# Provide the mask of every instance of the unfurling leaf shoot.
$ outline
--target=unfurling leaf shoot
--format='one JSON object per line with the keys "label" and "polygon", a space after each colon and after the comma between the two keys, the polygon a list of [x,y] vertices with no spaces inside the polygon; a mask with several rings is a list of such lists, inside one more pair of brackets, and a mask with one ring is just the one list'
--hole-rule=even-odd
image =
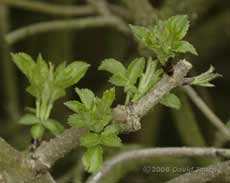
{"label": "unfurling leaf shoot", "polygon": [[155,24],[148,27],[145,27],[130,25],[130,27],[136,39],[141,42],[149,49],[154,51],[159,61],[162,65],[166,64],[169,58],[174,58],[177,52],[182,53],[190,52],[191,53],[198,56],[197,52],[193,46],[188,42],[183,40],[189,28],[189,23],[188,16],[186,15],[176,15],[178,16],[173,16],[166,20],[165,21],[159,20]]}
{"label": "unfurling leaf shoot", "polygon": [[52,134],[57,135],[63,132],[64,128],[60,122],[50,119],[49,118],[54,102],[65,95],[65,89],[70,86],[76,84],[85,74],[89,66],[88,64],[80,61],[75,61],[68,65],[64,63],[60,64],[56,69],[52,63],[47,63],[40,54],[39,54],[35,62],[32,57],[25,53],[16,53],[12,55],[13,60],[16,65],[27,78],[30,84],[26,89],[32,96],[36,98],[36,104],[35,115],[31,114],[27,114],[20,119],[19,122],[21,124],[28,125],[32,125],[31,133],[34,139],[41,139],[44,132],[44,129],[48,129]]}

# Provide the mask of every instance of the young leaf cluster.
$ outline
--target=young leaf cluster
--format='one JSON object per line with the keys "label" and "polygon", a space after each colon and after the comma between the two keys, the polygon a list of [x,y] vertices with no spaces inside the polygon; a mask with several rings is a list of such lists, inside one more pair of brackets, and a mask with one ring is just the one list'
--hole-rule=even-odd
{"label": "young leaf cluster", "polygon": [[221,74],[215,73],[214,74],[215,68],[213,66],[209,66],[211,67],[205,72],[193,78],[193,82],[192,80],[191,84],[194,85],[206,87],[214,87],[214,85],[215,84],[209,83],[213,80],[217,78],[222,76]]}
{"label": "young leaf cluster", "polygon": [[142,74],[144,70],[145,64],[145,59],[143,58],[135,58],[128,66],[126,70],[125,66],[122,63],[114,59],[105,59],[99,67],[99,70],[103,70],[111,73],[113,75],[112,76],[109,80],[109,82],[116,86],[118,86],[123,87],[126,94],[127,94],[126,99],[126,105],[130,100],[130,99],[134,97],[134,95],[138,93],[138,90],[136,86],[134,85],[136,84],[138,79]]}
{"label": "young leaf cluster", "polygon": [[[158,68],[157,60],[153,61],[151,57],[146,62],[145,58],[140,57],[142,58],[137,58],[132,61],[131,62],[126,69],[125,67],[121,62],[114,59],[105,59],[99,67],[99,70],[103,70],[111,73],[112,75],[109,80],[109,82],[116,86],[125,88],[124,89],[125,94],[126,92],[126,102],[124,103],[128,104],[130,101],[135,102],[148,92],[151,88],[153,88],[160,79],[162,75],[162,69]],[[162,98],[161,103],[162,104],[168,107],[171,107],[176,109],[180,108],[180,101],[178,97],[173,94],[169,94]]]}
{"label": "young leaf cluster", "polygon": [[70,86],[76,84],[85,74],[89,66],[88,64],[80,61],[75,61],[68,65],[64,63],[60,64],[55,70],[53,63],[47,63],[40,54],[35,61],[30,55],[23,53],[17,53],[12,55],[13,60],[16,65],[27,78],[30,84],[26,89],[30,94],[36,98],[36,105],[35,114],[28,114],[22,117],[19,122],[22,124],[32,125],[31,132],[33,139],[41,139],[45,129],[47,129],[56,135],[64,130],[61,124],[55,120],[49,119],[50,113],[53,107],[54,102],[61,97],[65,96],[65,89]]}
{"label": "young leaf cluster", "polygon": [[121,140],[118,136],[120,130],[119,126],[110,123],[112,119],[112,113],[111,106],[115,98],[115,89],[113,88],[106,90],[103,94],[102,98],[96,97],[92,91],[88,89],[82,89],[76,88],[75,90],[80,98],[81,102],[77,101],[69,101],[64,104],[75,113],[71,115],[68,119],[68,123],[72,126],[79,128],[84,128],[88,129],[88,133],[80,137],[80,145],[86,147],[87,149],[83,156],[82,160],[85,167],[88,172],[95,172],[101,167],[103,160],[103,150],[102,146],[117,147],[121,146]]}
{"label": "young leaf cluster", "polygon": [[183,40],[189,28],[189,23],[188,16],[186,15],[176,15],[178,16],[173,16],[166,20],[165,21],[159,20],[153,25],[149,27],[146,27],[130,25],[130,27],[133,33],[137,40],[143,43],[149,49],[154,51],[158,59],[162,65],[166,64],[169,58],[174,58],[177,52],[182,53],[190,52],[191,53],[195,55],[197,55],[196,49],[188,42]]}

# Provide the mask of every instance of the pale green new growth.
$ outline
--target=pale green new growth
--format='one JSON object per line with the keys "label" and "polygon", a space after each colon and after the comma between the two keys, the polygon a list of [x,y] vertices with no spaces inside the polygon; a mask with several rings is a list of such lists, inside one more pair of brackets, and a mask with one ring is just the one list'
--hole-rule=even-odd
{"label": "pale green new growth", "polygon": [[118,147],[122,145],[121,140],[118,136],[120,130],[119,126],[115,125],[116,124],[111,124],[112,117],[112,113],[111,106],[115,98],[115,89],[113,88],[106,90],[103,94],[102,98],[96,97],[92,91],[88,89],[80,89],[76,88],[76,92],[79,96],[82,103],[75,101],[71,101],[64,103],[68,108],[75,112],[75,114],[71,115],[68,120],[68,123],[72,126],[79,128],[85,128],[89,130],[89,133],[87,133],[80,138],[80,145],[88,148],[83,157],[83,162],[87,171],[91,172],[95,172],[101,167],[103,156],[102,158],[103,152],[102,146]]}
{"label": "pale green new growth", "polygon": [[133,33],[137,40],[141,42],[148,48],[156,53],[158,59],[163,66],[166,62],[167,62],[169,58],[174,58],[176,53],[177,52],[184,53],[189,52],[195,55],[197,55],[197,53],[195,49],[189,42],[181,40],[185,37],[189,27],[189,23],[188,16],[186,15],[176,15],[178,16],[173,16],[168,19],[164,21],[159,20],[156,24],[149,27],[145,27],[130,25],[130,27]]}
{"label": "pale green new growth", "polygon": [[[139,58],[135,59],[129,64],[127,69],[124,67],[122,63],[116,60],[112,59],[105,59],[99,67],[99,70],[104,70],[109,72],[113,74],[109,81],[114,85],[117,86],[123,87],[126,94],[126,102],[124,103],[128,104],[131,100],[133,102],[137,101],[143,96],[152,88],[153,88],[160,79],[162,75],[162,69],[158,68],[158,64],[156,60],[154,62],[151,57],[147,60],[147,64],[144,62],[146,62],[144,58]],[[162,99],[161,104],[166,105],[164,106],[171,107],[177,109],[180,107],[180,103],[179,98],[172,94],[169,94]],[[121,73],[117,72],[114,72],[115,68],[113,67],[118,67],[122,68],[122,72]]]}
{"label": "pale green new growth", "polygon": [[31,134],[34,139],[41,139],[45,129],[48,129],[52,134],[56,135],[63,132],[64,128],[59,122],[48,118],[53,107],[54,102],[61,97],[65,96],[65,89],[70,86],[76,84],[85,74],[89,66],[87,63],[76,61],[66,66],[65,62],[61,64],[55,70],[54,65],[51,63],[48,64],[42,57],[40,53],[35,62],[35,60],[27,54],[23,53],[17,53],[12,55],[13,61],[21,71],[27,78],[30,84],[27,90],[30,94],[36,98],[36,105],[35,114],[27,114],[20,119],[19,123],[27,125],[33,125],[31,130]]}
{"label": "pale green new growth", "polygon": [[222,77],[222,75],[217,73],[214,73],[215,69],[213,66],[209,66],[211,67],[205,72],[193,78],[193,81],[191,83],[192,85],[196,85],[206,87],[214,87],[215,85],[211,83],[210,82],[215,79],[219,77]]}
{"label": "pale green new growth", "polygon": [[176,109],[180,109],[181,105],[180,99],[174,94],[170,93],[166,95],[160,100],[160,103],[168,107],[170,107]]}
{"label": "pale green new growth", "polygon": [[127,95],[126,98],[126,105],[130,100],[137,92],[137,88],[135,85],[138,79],[142,74],[145,66],[145,59],[143,58],[136,58],[130,63],[127,69],[126,69],[122,63],[116,60],[112,59],[105,59],[101,64],[98,69],[101,70],[107,71],[114,75],[111,76],[113,77],[110,77],[109,82],[116,86],[124,87],[124,90]]}
{"label": "pale green new growth", "polygon": [[162,73],[162,69],[158,69],[157,66],[158,66],[158,62],[155,60],[153,61],[151,57],[149,57],[147,63],[145,67],[145,72],[143,72],[140,78],[140,80],[138,86],[137,92],[134,96],[133,99],[133,101],[136,101],[144,95],[158,82],[161,77]]}
{"label": "pale green new growth", "polygon": [[93,146],[95,147],[88,148],[84,154],[82,158],[82,161],[85,167],[85,168],[87,171],[92,173],[95,172],[100,169],[101,166],[103,162],[103,150],[101,146]]}

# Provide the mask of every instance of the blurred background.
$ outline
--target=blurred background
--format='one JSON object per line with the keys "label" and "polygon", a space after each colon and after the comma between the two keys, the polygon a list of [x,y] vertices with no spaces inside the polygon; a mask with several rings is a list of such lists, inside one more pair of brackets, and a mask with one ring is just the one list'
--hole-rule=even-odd
{"label": "blurred background", "polygon": [[[30,137],[29,128],[17,124],[17,119],[24,113],[27,107],[34,105],[34,99],[24,90],[28,83],[25,78],[17,69],[10,58],[9,52],[26,52],[35,58],[40,52],[45,59],[55,64],[65,61],[69,62],[77,60],[82,60],[92,64],[86,76],[80,82],[78,86],[92,89],[97,95],[101,95],[102,91],[110,86],[107,81],[109,75],[96,69],[104,58],[115,58],[127,64],[134,57],[144,52],[147,56],[149,51],[144,51],[137,44],[131,35],[126,35],[112,27],[104,26],[86,28],[79,30],[64,30],[34,35],[11,44],[7,44],[6,38],[9,33],[23,27],[39,22],[51,21],[58,19],[73,19],[73,17],[55,15],[32,10],[28,8],[23,8],[16,2],[34,2],[39,0],[0,0],[0,83],[0,136],[4,138],[15,147],[21,150],[26,149],[30,143]],[[143,15],[151,17],[157,16],[163,19],[178,14],[188,14],[191,21],[191,27],[186,37],[198,51],[199,56],[184,55],[194,66],[191,76],[205,71],[213,64],[217,72],[224,76],[214,81],[216,88],[196,88],[199,94],[210,107],[226,124],[230,119],[230,4],[230,0],[153,0],[148,3],[152,6],[148,11],[144,9],[142,0],[132,2],[139,2],[139,10],[134,11],[125,0],[107,1],[111,5],[121,8],[123,16],[116,15],[126,23],[139,24],[148,24],[136,18],[143,7]],[[205,146],[228,147],[230,144],[223,141],[221,136],[205,116],[196,107],[182,90],[178,89],[174,91],[180,96],[183,107],[179,110],[170,109],[160,105],[156,106],[142,121],[142,129],[138,132],[121,135],[126,145],[121,149],[107,149],[106,158],[122,151],[144,147],[156,147]],[[167,166],[174,167],[203,166],[209,164],[213,160],[195,159],[175,159],[166,158],[143,162],[131,162],[119,165],[104,182],[118,182],[122,183],[131,182],[140,183],[157,181],[161,182],[173,177],[182,172],[158,173],[149,173],[142,170],[143,165]],[[77,149],[69,154],[55,165],[52,174],[61,182],[78,183],[84,180],[88,175],[84,171],[80,161],[81,150]],[[72,88],[67,91],[67,96],[56,103],[51,116],[65,124],[67,117],[71,112],[64,106],[63,102],[77,97]],[[50,3],[64,7],[68,5],[85,6],[89,3],[84,0],[41,0],[42,3]],[[123,103],[124,95],[118,88],[116,101],[114,105]],[[75,20],[99,15],[76,16]],[[46,139],[51,138],[47,134]]]}

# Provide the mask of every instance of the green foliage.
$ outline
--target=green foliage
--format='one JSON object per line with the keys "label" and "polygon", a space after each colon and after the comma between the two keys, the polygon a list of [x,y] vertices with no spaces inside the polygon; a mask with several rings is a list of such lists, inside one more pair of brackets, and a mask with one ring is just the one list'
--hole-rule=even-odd
{"label": "green foliage", "polygon": [[134,85],[136,84],[138,79],[141,76],[145,66],[145,59],[143,58],[136,58],[129,64],[127,70],[122,63],[116,60],[112,59],[105,59],[99,67],[98,69],[110,72],[112,75],[112,76],[109,80],[109,82],[116,86],[118,86],[123,87],[126,94],[127,94],[126,99],[126,104],[130,101],[130,97],[131,99],[138,91],[137,92],[137,87]]}
{"label": "green foliage", "polygon": [[[163,73],[161,68],[158,68],[158,63],[155,59],[154,62],[151,57],[148,59],[147,64],[145,60],[145,59],[141,57],[141,58],[134,59],[128,66],[127,70],[122,63],[116,60],[112,59],[105,59],[99,67],[99,70],[104,70],[109,72],[114,75],[112,75],[109,80],[113,85],[123,87],[126,94],[126,103],[127,105],[130,101],[134,102],[138,100],[144,95],[152,88],[153,88],[160,79]],[[165,106],[177,109],[180,107],[180,102],[178,98],[174,95],[173,94],[169,94],[162,99],[161,104],[165,105]],[[120,73],[119,71],[121,68],[122,72]],[[117,67],[116,69],[113,67]]]}
{"label": "green foliage", "polygon": [[99,145],[101,140],[100,139],[100,135],[97,135],[99,134],[88,132],[90,133],[84,134],[86,135],[81,136],[80,141],[80,145],[85,147],[89,147],[87,148]]}
{"label": "green foliage", "polygon": [[103,150],[101,146],[96,146],[88,148],[86,152],[84,154],[82,160],[86,170],[89,172],[94,172],[98,171],[98,170],[101,166],[103,162]]}
{"label": "green foliage", "polygon": [[82,102],[86,109],[90,110],[93,106],[92,106],[94,102],[95,96],[93,92],[88,89],[80,89],[76,88],[76,92],[79,96]]}
{"label": "green foliage", "polygon": [[138,86],[137,92],[134,96],[133,101],[136,101],[144,95],[152,88],[154,87],[157,82],[158,82],[161,77],[162,73],[162,69],[158,69],[157,66],[158,64],[156,60],[153,61],[151,57],[149,57],[147,63],[145,70],[145,72],[141,74],[140,80]]}
{"label": "green foliage", "polygon": [[41,124],[35,124],[37,125],[33,125],[31,128],[31,134],[33,139],[41,140],[42,137],[44,133],[45,129]]}
{"label": "green foliage", "polygon": [[115,98],[115,89],[113,88],[104,92],[102,98],[99,98],[94,95],[93,92],[88,89],[80,89],[76,88],[76,92],[79,96],[80,98],[82,103],[81,103],[77,101],[70,101],[65,103],[66,106],[78,114],[76,114],[71,115],[68,119],[68,123],[72,126],[74,126],[78,128],[83,128],[81,127],[87,128],[92,131],[99,132],[109,123],[112,118],[111,105]]}
{"label": "green foliage", "polygon": [[32,125],[32,127],[33,129],[33,126],[37,126],[37,125],[41,126],[45,129],[49,130],[53,135],[57,135],[63,132],[64,130],[64,128],[61,123],[57,121],[52,119],[42,120],[36,116],[32,114],[26,114],[20,118],[18,122],[19,124],[26,125]]}
{"label": "green foliage", "polygon": [[149,27],[145,27],[130,25],[130,27],[136,39],[143,43],[146,47],[152,50],[156,53],[158,59],[163,66],[166,62],[167,62],[169,58],[174,58],[176,53],[178,52],[180,53],[184,53],[189,52],[195,55],[197,55],[197,53],[195,49],[189,42],[181,40],[185,37],[189,27],[189,23],[188,16],[186,15],[176,15],[178,16],[173,16],[168,19],[164,21],[160,20],[156,22],[156,24]]}
{"label": "green foliage", "polygon": [[54,135],[56,135],[61,134],[64,130],[64,128],[61,124],[61,123],[53,119],[47,119],[49,120],[42,121],[42,125]]}
{"label": "green foliage", "polygon": [[[156,24],[149,27],[134,26],[129,25],[136,39],[143,43],[146,47],[154,51],[158,60],[146,59],[142,57],[133,59],[126,68],[121,62],[114,59],[105,59],[97,69],[106,71],[112,74],[109,80],[114,86],[122,87],[126,95],[125,105],[131,102],[136,102],[154,88],[163,75],[163,71],[159,64],[165,65],[170,58],[174,58],[177,53],[184,53],[189,52],[197,56],[195,48],[188,42],[183,40],[189,28],[189,22],[187,15],[178,15],[170,18],[164,21],[158,20]],[[36,108],[30,108],[31,114],[26,114],[20,118],[19,123],[23,125],[27,125],[31,126],[31,134],[34,140],[41,140],[46,129],[55,136],[65,131],[61,123],[49,117],[55,101],[65,95],[65,89],[77,83],[85,74],[89,66],[88,64],[80,61],[74,61],[68,65],[64,62],[57,66],[56,69],[52,63],[47,63],[39,54],[36,60],[24,53],[12,54],[13,60],[16,65],[27,78],[30,84],[26,89],[32,96],[36,98]],[[80,137],[80,145],[87,149],[82,158],[83,164],[88,172],[96,172],[101,167],[103,160],[103,146],[114,147],[118,147],[122,146],[122,142],[119,136],[121,130],[119,125],[112,122],[112,104],[115,99],[115,87],[104,92],[101,98],[97,97],[91,90],[75,88],[75,90],[81,101],[72,100],[64,103],[68,108],[74,112],[68,119],[68,125],[78,128],[85,128],[89,131]],[[193,78],[191,84],[207,87],[215,86],[209,82],[222,75],[214,73],[214,68],[211,66],[209,70],[202,74]],[[168,107],[179,109],[181,105],[180,99],[174,94],[170,93],[161,98],[160,103]]]}
{"label": "green foliage", "polygon": [[91,172],[95,172],[101,167],[103,156],[102,158],[103,151],[102,146],[118,147],[121,146],[121,140],[118,136],[120,129],[118,125],[112,124],[110,123],[112,119],[112,113],[111,106],[115,98],[115,89],[113,88],[106,90],[101,98],[96,97],[92,91],[88,89],[82,89],[76,88],[75,92],[79,95],[81,102],[77,101],[69,101],[65,103],[68,108],[75,112],[75,113],[68,118],[68,123],[72,126],[79,128],[85,128],[90,131],[84,135],[80,139],[80,145],[87,148],[87,150],[83,157],[83,162],[85,166],[87,171]]}
{"label": "green foliage", "polygon": [[206,87],[213,87],[215,86],[211,83],[210,82],[215,79],[219,77],[222,77],[222,75],[217,73],[214,73],[215,69],[213,66],[209,66],[211,67],[208,69],[209,70],[203,73],[198,76],[194,77],[192,83],[190,84],[195,85]]}
{"label": "green foliage", "polygon": [[104,145],[112,147],[120,147],[122,144],[121,140],[117,135],[113,134],[106,134],[102,133],[101,138],[101,143]]}
{"label": "green foliage", "polygon": [[64,128],[60,123],[54,120],[49,119],[50,113],[53,107],[54,102],[61,97],[65,96],[65,89],[70,86],[76,84],[85,74],[89,66],[88,64],[80,61],[75,61],[68,65],[64,63],[60,64],[55,70],[53,63],[48,63],[44,60],[40,54],[39,54],[35,62],[32,57],[25,53],[17,53],[12,55],[13,60],[16,65],[27,78],[30,84],[26,89],[30,94],[36,98],[36,105],[35,114],[37,115],[28,114],[22,117],[19,121],[20,124],[29,125],[33,125],[31,131],[33,138],[37,137],[41,138],[40,136],[45,132],[40,129],[48,129],[52,134],[56,135],[62,132]]}
{"label": "green foliage", "polygon": [[180,109],[181,105],[180,99],[174,94],[170,93],[166,95],[162,98],[161,99],[160,103],[168,107],[170,107],[176,109]]}
{"label": "green foliage", "polygon": [[31,114],[26,114],[20,118],[18,122],[19,124],[26,125],[32,125],[40,123],[40,119],[38,119],[35,115]]}
{"label": "green foliage", "polygon": [[81,61],[77,61],[73,62],[67,66],[64,62],[58,66],[55,71],[52,63],[47,64],[45,60],[44,60],[40,54],[37,58],[36,62],[28,55],[24,53],[15,53],[17,54],[12,54],[13,60],[17,66],[25,75],[29,81],[30,85],[27,89],[28,92],[37,99],[44,100],[48,100],[52,103],[59,98],[65,95],[65,89],[70,86],[76,84],[85,74],[89,66],[89,65]]}

